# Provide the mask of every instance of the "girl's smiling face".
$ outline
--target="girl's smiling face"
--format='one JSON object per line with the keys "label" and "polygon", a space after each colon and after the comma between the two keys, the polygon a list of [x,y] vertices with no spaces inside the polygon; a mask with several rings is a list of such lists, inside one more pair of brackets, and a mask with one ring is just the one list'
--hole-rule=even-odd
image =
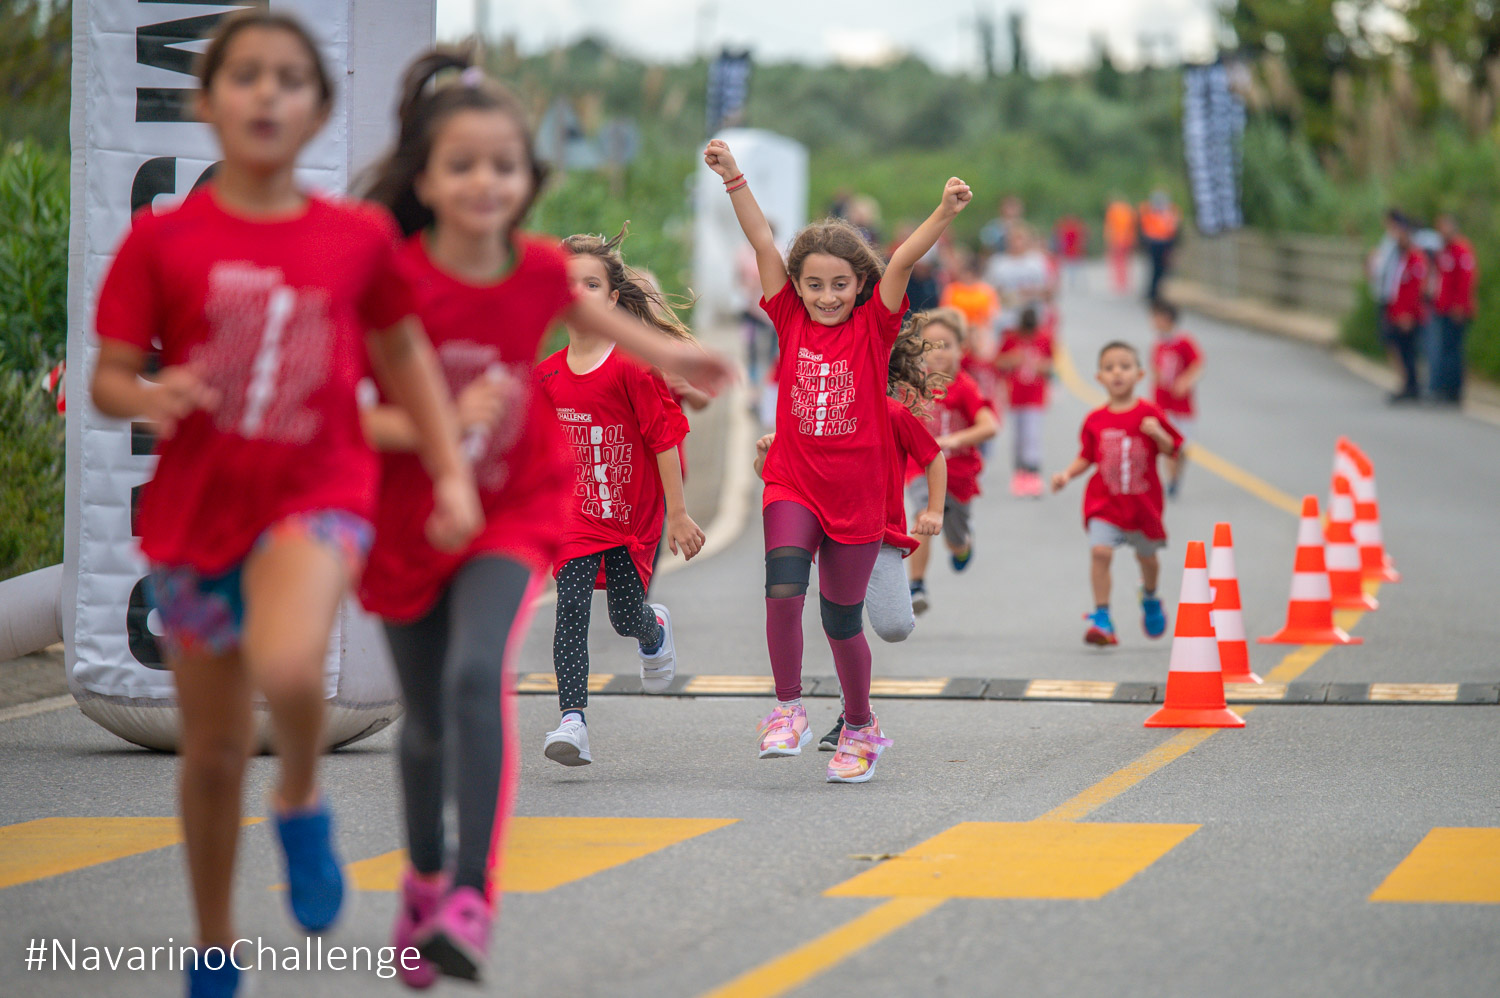
{"label": "girl's smiling face", "polygon": [[606,269],[604,263],[592,254],[579,254],[570,256],[567,263],[568,277],[570,289],[577,298],[590,298],[606,308],[614,308],[619,298],[619,292],[611,290]]}
{"label": "girl's smiling face", "polygon": [[440,226],[452,226],[475,238],[502,237],[510,231],[533,192],[533,177],[525,133],[513,116],[500,110],[465,109],[454,113],[438,127],[425,168],[415,181],[417,198],[432,211]]}
{"label": "girl's smiling face", "polygon": [[923,331],[923,336],[928,345],[925,357],[928,369],[933,373],[950,376],[955,374],[959,366],[960,352],[958,335],[954,329],[942,322],[932,322]]}
{"label": "girl's smiling face", "polygon": [[804,259],[797,283],[797,290],[811,318],[817,323],[830,326],[837,325],[847,320],[852,314],[856,300],[863,288],[863,280],[856,277],[854,267],[847,259],[823,253],[811,253]]}

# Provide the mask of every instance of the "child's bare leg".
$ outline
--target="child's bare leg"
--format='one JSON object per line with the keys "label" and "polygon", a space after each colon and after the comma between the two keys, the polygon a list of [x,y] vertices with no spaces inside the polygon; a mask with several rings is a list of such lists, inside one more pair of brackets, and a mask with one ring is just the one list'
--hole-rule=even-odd
{"label": "child's bare leg", "polygon": [[916,550],[908,558],[909,565],[910,579],[912,583],[924,581],[928,563],[931,556],[932,536],[922,536]]}
{"label": "child's bare leg", "polygon": [[237,654],[219,656],[197,656],[174,659],[171,664],[178,699],[181,728],[180,744],[179,795],[189,874],[198,924],[199,943],[228,947],[234,939],[231,912],[232,882],[241,816],[242,780],[253,737],[250,683]]}
{"label": "child's bare leg", "polygon": [[1111,592],[1111,576],[1110,571],[1113,552],[1113,547],[1106,545],[1098,545],[1091,548],[1091,582],[1096,606],[1108,606]]}
{"label": "child's bare leg", "polygon": [[315,803],[316,789],[315,771],[320,751],[324,717],[323,666],[331,630],[347,582],[344,563],[332,548],[308,536],[291,533],[273,536],[247,561],[244,572],[245,616],[241,652],[252,683],[268,699],[281,771],[276,804],[282,810],[302,809]]}
{"label": "child's bare leg", "polygon": [[1155,593],[1159,579],[1160,562],[1157,555],[1153,553],[1149,555],[1142,555],[1138,556],[1141,570],[1142,584],[1147,593]]}

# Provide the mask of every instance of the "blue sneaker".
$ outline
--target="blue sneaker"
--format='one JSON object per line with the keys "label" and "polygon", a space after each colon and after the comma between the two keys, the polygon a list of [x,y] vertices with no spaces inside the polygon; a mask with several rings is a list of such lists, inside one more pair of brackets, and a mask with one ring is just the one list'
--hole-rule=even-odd
{"label": "blue sneaker", "polygon": [[973,556],[973,545],[971,543],[967,550],[961,555],[950,553],[950,560],[953,568],[956,573],[961,573],[967,568],[971,561]]}
{"label": "blue sneaker", "polygon": [[1113,646],[1119,644],[1108,608],[1102,608],[1084,616],[1090,622],[1084,637],[1086,643],[1098,646]]}
{"label": "blue sneaker", "polygon": [[[221,947],[211,947],[199,953],[197,964],[187,966],[188,986],[187,998],[233,998],[238,990],[240,972]],[[212,962],[217,964],[220,954],[224,959],[223,965],[213,970],[207,964],[207,953],[217,951]]]}
{"label": "blue sneaker", "polygon": [[332,818],[325,798],[321,798],[313,808],[285,815],[278,812],[275,816],[276,828],[285,854],[289,904],[296,921],[308,932],[323,932],[337,919],[343,899],[344,885],[340,862],[334,850],[332,838]]}
{"label": "blue sneaker", "polygon": [[1140,599],[1142,610],[1142,619],[1144,631],[1149,638],[1156,639],[1162,637],[1167,628],[1167,619],[1163,610],[1161,598],[1154,596],[1148,596],[1142,591]]}

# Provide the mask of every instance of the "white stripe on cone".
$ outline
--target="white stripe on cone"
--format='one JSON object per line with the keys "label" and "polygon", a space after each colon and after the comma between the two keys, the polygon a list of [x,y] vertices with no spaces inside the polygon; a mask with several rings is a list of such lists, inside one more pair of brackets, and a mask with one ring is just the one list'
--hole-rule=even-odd
{"label": "white stripe on cone", "polygon": [[1241,610],[1213,610],[1210,615],[1215,631],[1217,641],[1225,642],[1246,641],[1246,636],[1243,620],[1243,616]]}
{"label": "white stripe on cone", "polygon": [[1218,652],[1218,643],[1215,637],[1179,637],[1174,637],[1169,663],[1169,672],[1219,673],[1221,669]]}
{"label": "white stripe on cone", "polygon": [[1361,560],[1358,547],[1354,544],[1334,543],[1328,543],[1325,554],[1328,571],[1359,571],[1361,567]]}
{"label": "white stripe on cone", "polygon": [[1304,518],[1299,522],[1298,547],[1322,547],[1324,539],[1318,520],[1314,518]]}
{"label": "white stripe on cone", "polygon": [[1326,573],[1295,572],[1292,579],[1290,598],[1292,602],[1331,601],[1331,587]]}
{"label": "white stripe on cone", "polygon": [[1212,592],[1207,571],[1200,568],[1189,568],[1184,570],[1182,585],[1179,597],[1179,604],[1212,604]]}
{"label": "white stripe on cone", "polygon": [[1209,563],[1209,576],[1210,582],[1237,579],[1233,547],[1212,547]]}

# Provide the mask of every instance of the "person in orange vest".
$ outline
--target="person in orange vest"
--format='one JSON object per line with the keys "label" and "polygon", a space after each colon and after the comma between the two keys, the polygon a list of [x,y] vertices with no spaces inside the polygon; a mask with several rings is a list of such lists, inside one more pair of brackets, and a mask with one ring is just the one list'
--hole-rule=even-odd
{"label": "person in orange vest", "polygon": [[1178,238],[1180,223],[1178,210],[1165,191],[1157,190],[1152,195],[1150,201],[1142,204],[1139,211],[1139,219],[1142,242],[1150,260],[1151,272],[1146,297],[1147,301],[1154,301],[1159,297],[1161,281],[1165,276],[1170,263],[1171,254]]}
{"label": "person in orange vest", "polygon": [[1123,294],[1128,290],[1130,256],[1135,247],[1137,235],[1136,213],[1132,206],[1122,198],[1116,197],[1108,204],[1104,219],[1104,236],[1110,271],[1116,293]]}

